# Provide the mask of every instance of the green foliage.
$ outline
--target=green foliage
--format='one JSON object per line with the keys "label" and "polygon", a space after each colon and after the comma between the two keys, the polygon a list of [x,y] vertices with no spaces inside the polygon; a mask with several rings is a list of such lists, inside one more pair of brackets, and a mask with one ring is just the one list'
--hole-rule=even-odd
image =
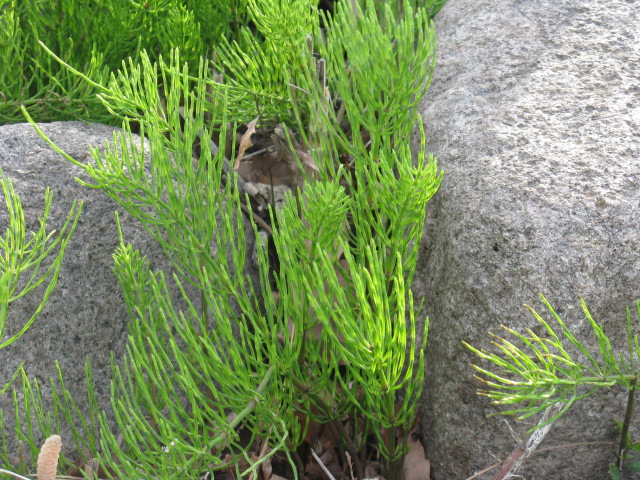
{"label": "green foliage", "polygon": [[[619,467],[614,464],[611,464],[608,472],[610,480],[622,480],[622,472]],[[625,465],[624,470],[630,472],[640,473],[640,461],[636,460]]]}
{"label": "green foliage", "polygon": [[[330,128],[327,132],[339,146],[358,158],[370,151],[383,157],[389,164],[393,164],[392,152],[398,146],[408,145],[412,127],[415,122],[415,107],[428,88],[435,60],[435,32],[429,27],[430,19],[426,8],[412,9],[408,1],[403,2],[404,8],[409,14],[397,20],[390,6],[386,5],[379,19],[373,0],[367,0],[364,10],[358,5],[354,13],[350,2],[340,2],[336,4],[334,17],[322,16],[327,28],[325,41],[315,41],[319,57],[326,62],[326,89],[321,84],[323,79],[314,71],[309,71],[313,64],[305,63],[306,82],[315,84],[310,91],[317,106],[316,113],[325,117],[314,120]],[[358,136],[348,137],[340,128],[340,120],[327,103],[327,91],[334,92],[341,103],[353,132],[363,129],[371,133],[369,149],[364,140]],[[312,139],[314,144],[321,139]],[[344,66],[346,58],[348,69]]]}
{"label": "green foliage", "polygon": [[[202,56],[214,59],[213,71],[224,80],[229,110],[244,123],[259,115],[284,119],[290,114],[289,89],[300,85],[299,79],[304,70],[300,55],[306,34],[313,33],[315,43],[323,43],[323,35],[318,22],[317,1],[297,0],[293,2],[242,0],[152,0],[136,2],[132,0],[91,0],[80,4],[74,0],[0,0],[0,63],[5,66],[0,72],[0,124],[21,121],[20,105],[24,104],[36,122],[84,118],[104,123],[116,123],[96,97],[96,84],[106,85],[112,73],[124,65],[135,68],[144,50],[153,64],[161,56],[167,58],[173,48],[179,47],[182,59],[195,71]],[[395,28],[394,15],[399,17],[415,7],[405,7],[404,2],[376,2],[367,7],[369,21],[378,14],[381,26]],[[420,14],[431,19],[445,2],[441,0],[432,0],[420,9]],[[46,50],[93,81],[86,82],[56,61]],[[413,80],[421,70],[414,70],[406,77]],[[425,45],[421,38],[416,44],[420,49]],[[388,56],[378,60],[380,64],[389,60]],[[330,16],[323,14],[322,21],[327,22]]]}
{"label": "green foliage", "polygon": [[[105,412],[99,412],[89,361],[86,365],[87,395],[78,405],[68,392],[59,366],[56,361],[57,381],[51,379],[49,390],[52,394],[53,409],[45,412],[41,385],[34,379],[29,379],[23,369],[17,370],[21,385],[19,391],[13,390],[15,430],[15,436],[6,431],[3,421],[5,412],[0,411],[0,435],[1,439],[0,460],[2,465],[16,473],[28,476],[31,470],[30,465],[35,465],[39,454],[41,437],[45,438],[60,431],[62,425],[69,427],[72,437],[70,443],[74,445],[81,454],[83,463],[95,457],[98,450],[99,424],[104,421]],[[8,441],[18,444],[18,463],[11,462],[8,451]],[[78,458],[67,458],[63,452],[60,456],[60,462],[64,469],[72,468]]]}
{"label": "green foliage", "polygon": [[[247,445],[258,438],[268,446],[267,455],[286,454],[298,475],[293,456],[311,421],[334,423],[356,465],[370,433],[377,438],[388,478],[398,478],[422,386],[428,321],[418,330],[410,285],[415,271],[418,245],[423,232],[426,204],[439,187],[441,176],[432,157],[425,158],[424,132],[420,128],[421,148],[413,157],[408,140],[417,119],[416,106],[428,84],[433,66],[435,39],[426,7],[404,1],[402,14],[367,1],[354,10],[349,2],[338,2],[334,15],[317,16],[313,2],[248,2],[245,12],[256,31],[239,26],[235,40],[223,42],[212,61],[200,57],[195,70],[181,48],[157,57],[143,50],[108,78],[91,76],[45,45],[50,57],[85,86],[91,87],[106,110],[123,120],[123,129],[103,151],[92,150],[93,162],[83,164],[51,145],[89,175],[88,187],[101,189],[138,220],[160,244],[177,272],[171,279],[152,271],[148,261],[122,237],[114,258],[114,272],[121,285],[131,318],[125,359],[114,359],[111,398],[116,431],[108,424],[105,412],[97,412],[88,369],[90,421],[84,419],[62,384],[54,389],[54,418],[35,411],[40,432],[58,431],[60,422],[85,422],[73,429],[77,449],[87,448],[115,477],[132,478],[153,470],[155,479],[195,477],[244,458],[250,466],[239,477],[257,469],[260,462],[248,458]],[[300,136],[319,172],[285,200],[283,208],[271,211],[274,245],[280,264],[273,270],[254,223],[246,233],[242,210],[247,199],[240,196],[235,173],[230,171],[224,144],[215,149],[205,139],[236,134],[237,126],[259,115],[262,122],[286,121]],[[246,275],[247,233],[255,235],[260,281],[256,284]],[[363,419],[363,430],[346,431],[341,421],[345,415]],[[138,124],[143,141],[136,145],[131,135],[131,122]],[[34,451],[33,437],[29,432],[20,438]],[[23,391],[40,391],[23,377]],[[180,299],[169,295],[171,283],[179,287]],[[347,167],[339,160],[346,152],[353,160]],[[22,407],[28,416],[35,399]],[[197,160],[192,157],[195,144],[201,148]],[[250,439],[238,434],[240,426]]]}
{"label": "green foliage", "polygon": [[640,347],[638,339],[638,328],[640,324],[640,301],[637,305],[637,325],[631,321],[631,311],[627,309],[626,331],[627,335],[627,351],[616,354],[602,326],[593,319],[585,303],[581,300],[583,311],[593,330],[599,349],[598,353],[591,352],[571,332],[546,299],[541,294],[541,299],[557,323],[561,335],[532,308],[528,307],[536,319],[544,327],[545,335],[539,335],[527,328],[525,335],[505,326],[502,327],[519,341],[513,342],[493,334],[499,354],[478,349],[464,342],[465,346],[498,369],[492,370],[476,365],[471,365],[481,375],[477,377],[487,388],[479,390],[479,394],[492,399],[494,404],[520,406],[500,413],[507,415],[516,415],[518,419],[524,419],[560,404],[562,408],[545,422],[538,423],[528,433],[551,423],[561,416],[578,400],[588,397],[600,389],[621,385],[629,391],[626,415],[621,425],[621,438],[618,459],[610,472],[613,478],[618,478],[621,461],[628,451],[637,451],[638,445],[630,441],[629,428],[632,419],[634,399],[638,378],[638,366],[640,359]]}
{"label": "green foliage", "polygon": [[290,84],[297,85],[302,67],[300,54],[306,35],[312,31],[318,17],[314,7],[317,2],[306,0],[280,1],[264,1],[248,0],[247,5],[249,17],[255,30],[244,27],[240,29],[237,41],[228,41],[223,37],[218,51],[216,65],[219,70],[225,73],[224,78],[229,90],[229,114],[243,124],[260,115],[266,118],[280,118],[288,116],[290,108],[288,94]]}
{"label": "green foliage", "polygon": [[[528,328],[525,335],[507,327],[502,327],[522,342],[522,348],[503,338],[493,335],[496,340],[495,345],[502,353],[491,353],[479,350],[465,343],[474,353],[500,367],[499,374],[474,365],[476,370],[487,378],[484,382],[488,389],[480,392],[498,404],[506,405],[525,404],[520,408],[503,412],[508,415],[517,415],[521,418],[527,418],[557,403],[565,403],[564,407],[550,422],[558,418],[577,400],[589,396],[600,388],[621,385],[631,389],[637,374],[636,362],[640,356],[637,333],[633,333],[630,312],[627,317],[628,345],[627,355],[616,357],[610,342],[603,329],[592,317],[583,301],[582,305],[584,313],[592,327],[600,349],[599,360],[573,335],[545,298],[540,297],[558,324],[564,338],[580,352],[586,361],[571,355],[554,329],[534,310],[528,307],[534,316],[545,328],[548,336],[540,337]],[[637,311],[640,319],[640,303]]]}
{"label": "green foliage", "polygon": [[84,118],[105,123],[115,123],[96,98],[94,86],[84,81],[59,64],[40,45],[40,41],[66,63],[98,83],[107,83],[111,72],[122,66],[122,62],[129,58],[136,64],[144,50],[154,60],[179,46],[184,60],[196,67],[201,56],[214,49],[222,36],[232,35],[232,25],[246,22],[246,16],[236,0],[150,0],[137,3],[132,0],[91,0],[81,3],[74,0],[0,0],[0,76],[0,124],[21,121],[20,105],[24,104],[35,120],[45,121]]}
{"label": "green foliage", "polygon": [[[611,480],[621,480],[623,471],[640,473],[640,441],[633,441],[629,432],[629,425],[633,408],[633,401],[630,397],[628,407],[628,418],[623,422],[617,422],[620,430],[621,437],[619,455],[615,463],[610,464],[608,473]],[[630,396],[636,392],[633,388],[629,393]]]}

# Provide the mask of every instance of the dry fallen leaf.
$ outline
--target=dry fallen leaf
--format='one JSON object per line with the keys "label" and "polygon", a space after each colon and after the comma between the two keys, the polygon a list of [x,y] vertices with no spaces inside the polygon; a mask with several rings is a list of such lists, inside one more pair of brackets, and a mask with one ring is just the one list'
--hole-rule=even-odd
{"label": "dry fallen leaf", "polygon": [[263,477],[264,480],[270,480],[273,478],[273,474],[271,460],[270,458],[266,458],[261,464],[261,469]]}
{"label": "dry fallen leaf", "polygon": [[405,480],[430,480],[430,462],[425,457],[425,451],[419,439],[413,435],[410,435],[408,441],[409,447],[409,451],[404,459],[403,471]]}
{"label": "dry fallen leaf", "polygon": [[237,170],[245,151],[253,145],[251,141],[251,136],[255,133],[257,121],[258,121],[259,117],[258,116],[247,125],[247,130],[243,135],[241,139],[238,154],[234,163],[233,169]]}
{"label": "dry fallen leaf", "polygon": [[[296,142],[292,134],[287,135],[281,126],[275,128],[272,138],[278,157],[288,165],[290,170],[291,186],[294,191],[298,188],[304,191],[304,183],[306,179],[312,180],[318,178],[319,174],[319,169],[310,153],[306,149]],[[293,151],[291,149],[289,140],[292,143]]]}
{"label": "dry fallen leaf", "polygon": [[382,480],[381,476],[377,475],[377,473],[380,469],[381,466],[379,462],[373,461],[367,461],[365,465],[364,476],[363,480]]}

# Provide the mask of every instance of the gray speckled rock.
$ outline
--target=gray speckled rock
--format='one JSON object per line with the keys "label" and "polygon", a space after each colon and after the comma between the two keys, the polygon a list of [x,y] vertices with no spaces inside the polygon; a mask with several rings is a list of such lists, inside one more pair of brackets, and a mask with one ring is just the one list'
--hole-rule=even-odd
{"label": "gray speckled rock", "polygon": [[[112,255],[118,244],[114,212],[119,211],[125,240],[148,257],[154,270],[163,269],[168,279],[172,269],[162,250],[138,222],[127,215],[120,206],[101,191],[84,187],[75,181],[74,177],[90,180],[83,172],[50,148],[28,124],[0,126],[0,167],[13,182],[16,191],[21,198],[27,222],[33,230],[43,212],[45,188],[49,186],[54,194],[47,230],[59,229],[66,218],[74,198],[83,201],[84,207],[76,230],[66,251],[56,288],[40,316],[27,333],[9,347],[0,350],[0,387],[23,361],[29,376],[38,380],[41,385],[48,385],[50,377],[56,377],[55,360],[59,361],[67,386],[75,399],[80,402],[86,397],[84,364],[87,356],[91,358],[98,399],[103,409],[109,405],[110,351],[114,353],[117,362],[122,356],[126,342],[128,315],[119,285],[112,271],[113,263]],[[82,162],[91,161],[89,146],[103,147],[106,140],[112,140],[114,128],[77,122],[58,122],[39,126],[65,152]],[[39,291],[10,307],[8,325],[32,314],[42,296]],[[13,432],[13,403],[9,394],[0,397],[0,407],[4,412],[10,450],[15,447]],[[0,232],[6,229],[6,212],[0,215]],[[44,389],[45,409],[50,405],[48,389]]]}
{"label": "gray speckled rock", "polygon": [[[509,426],[521,435],[529,425],[483,417],[496,409],[486,400],[475,395],[478,385],[467,363],[477,360],[461,346],[462,340],[488,348],[487,330],[497,331],[501,323],[517,329],[537,325],[523,304],[545,311],[536,295],[543,293],[580,338],[593,347],[591,331],[580,309],[578,296],[583,296],[595,318],[602,322],[617,346],[624,345],[625,309],[640,298],[640,11],[637,2],[605,0],[508,0],[499,4],[488,0],[450,0],[435,19],[440,44],[435,78],[421,108],[427,130],[428,150],[436,155],[446,174],[440,190],[430,205],[427,231],[414,288],[424,298],[431,325],[427,355],[427,377],[423,424],[433,480],[464,479],[508,456],[516,445]],[[624,416],[625,393],[616,389],[577,404],[554,427],[540,448],[575,442],[617,442],[615,422]],[[615,459],[615,446],[594,445],[562,448],[531,457],[522,473],[528,479],[605,479],[608,464]]]}
{"label": "gray speckled rock", "polygon": [[[117,360],[122,356],[126,342],[128,314],[118,283],[112,271],[113,261],[112,256],[118,244],[114,213],[120,210],[125,238],[150,258],[156,267],[166,267],[161,250],[137,222],[122,214],[122,208],[100,191],[86,188],[75,181],[74,177],[90,180],[80,168],[74,166],[43,141],[29,124],[0,126],[0,166],[13,183],[22,203],[28,228],[34,230],[43,212],[45,190],[48,186],[54,195],[46,230],[59,230],[67,216],[74,198],[85,203],[75,232],[66,251],[56,287],[42,313],[26,334],[10,346],[0,350],[0,385],[4,383],[23,361],[28,375],[46,387],[50,378],[56,376],[55,361],[59,361],[67,386],[75,399],[81,404],[86,397],[84,364],[87,357],[91,359],[97,395],[103,408],[108,407],[110,374],[109,355],[112,350]],[[40,125],[44,132],[69,155],[83,162],[90,161],[89,146],[103,146],[106,140],[112,140],[114,128],[102,125],[90,125],[79,122],[57,122]],[[9,308],[8,330],[21,326],[31,316],[43,296],[41,288],[13,304]],[[0,397],[0,407],[4,412],[10,450],[15,449],[13,430],[13,402],[9,394]],[[0,220],[0,232],[6,228],[6,212]],[[49,406],[50,393],[44,388],[45,408]],[[69,447],[69,437],[65,436],[65,447]]]}

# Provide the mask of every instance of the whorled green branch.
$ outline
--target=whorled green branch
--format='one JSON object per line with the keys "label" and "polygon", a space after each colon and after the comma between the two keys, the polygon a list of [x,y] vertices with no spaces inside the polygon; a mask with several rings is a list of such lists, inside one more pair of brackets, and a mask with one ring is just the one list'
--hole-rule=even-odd
{"label": "whorled green branch", "polygon": [[[538,335],[529,328],[523,334],[505,326],[501,327],[512,336],[513,341],[492,334],[497,352],[491,352],[471,346],[466,342],[462,343],[491,366],[471,365],[478,373],[477,378],[485,385],[477,393],[489,398],[497,405],[520,405],[515,408],[500,413],[506,415],[517,415],[519,419],[527,418],[559,403],[564,403],[562,409],[545,423],[536,426],[532,431],[554,421],[567,411],[574,402],[591,395],[601,388],[622,385],[631,391],[637,381],[640,352],[637,329],[640,324],[640,302],[638,302],[638,324],[631,322],[631,311],[627,308],[627,352],[616,354],[602,326],[593,319],[585,303],[581,300],[583,311],[593,330],[599,350],[593,353],[580,340],[575,337],[542,294],[541,299],[557,323],[558,328],[554,328],[533,309],[527,306],[538,322],[544,327],[545,335]],[[569,346],[580,354],[580,358],[568,351]]]}

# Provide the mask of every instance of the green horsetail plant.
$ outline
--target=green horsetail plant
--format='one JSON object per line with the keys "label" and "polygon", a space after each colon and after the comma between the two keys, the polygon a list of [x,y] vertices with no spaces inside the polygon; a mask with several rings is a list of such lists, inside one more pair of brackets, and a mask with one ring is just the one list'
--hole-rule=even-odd
{"label": "green horsetail plant", "polygon": [[[378,440],[385,478],[401,478],[402,464],[422,387],[428,321],[419,329],[410,288],[425,220],[425,206],[441,183],[435,160],[425,155],[424,131],[420,128],[421,146],[414,158],[408,140],[416,119],[415,105],[425,90],[417,81],[429,77],[433,63],[433,32],[424,8],[405,1],[405,11],[417,13],[398,20],[385,8],[386,28],[374,28],[378,18],[372,1],[354,10],[349,2],[337,3],[335,18],[326,16],[328,41],[343,42],[341,48],[308,48],[325,41],[310,2],[296,2],[291,19],[278,2],[249,2],[249,12],[264,37],[264,49],[278,50],[282,29],[298,26],[283,68],[273,79],[256,86],[248,77],[221,83],[208,61],[202,58],[195,76],[176,51],[156,62],[143,52],[139,63],[130,62],[106,84],[99,84],[68,65],[68,69],[93,85],[106,108],[124,119],[123,128],[103,150],[92,149],[93,162],[82,164],[51,145],[89,175],[88,187],[101,189],[144,225],[162,247],[176,269],[172,277],[152,270],[149,262],[120,235],[120,246],[114,255],[115,269],[131,317],[126,354],[121,364],[114,358],[111,397],[116,429],[109,425],[105,414],[98,415],[100,441],[92,451],[113,478],[136,478],[151,471],[156,479],[190,478],[231,467],[239,478],[254,473],[265,459],[279,452],[288,458],[297,479],[304,473],[297,451],[311,422],[329,423],[338,431],[359,478],[364,478],[364,448],[370,434]],[[314,132],[306,143],[319,169],[300,188],[287,195],[282,207],[270,211],[277,265],[273,268],[252,216],[246,232],[242,210],[251,208],[239,190],[237,176],[228,166],[224,143],[213,149],[208,139],[233,135],[246,119],[251,98],[263,121],[280,121],[281,108],[268,107],[269,90],[290,110],[291,126],[298,132]],[[259,282],[255,282],[246,273],[248,233],[255,237]],[[247,65],[230,54],[231,46],[219,57],[230,73]],[[392,69],[394,79],[412,90],[396,95],[382,72]],[[250,458],[248,446],[261,441],[263,456]],[[332,32],[334,28],[352,28],[355,42]],[[351,137],[339,133],[340,115],[350,123]],[[374,69],[375,87],[364,82],[364,67]],[[134,143],[130,122],[138,122],[142,141]],[[287,78],[288,62],[300,66],[298,73]],[[331,76],[320,76],[317,64],[325,62]],[[350,429],[342,423],[346,414],[357,420]],[[171,283],[181,292],[178,299],[169,294]],[[363,37],[377,45],[377,51],[366,47]],[[340,159],[346,152],[352,160],[346,166]],[[194,145],[200,144],[199,157],[193,158]],[[385,64],[375,63],[383,51]],[[351,76],[353,93],[346,90]]]}
{"label": "green horsetail plant", "polygon": [[[315,43],[319,58],[326,61],[326,89],[318,88],[313,89],[318,114],[336,116],[323,122],[327,127],[332,126],[331,135],[340,146],[357,158],[368,152],[376,154],[384,147],[382,151],[389,163],[393,162],[390,154],[394,149],[409,144],[409,137],[416,120],[416,107],[429,86],[435,60],[435,31],[430,25],[431,20],[425,8],[414,9],[408,1],[402,2],[407,15],[400,18],[395,18],[391,5],[387,2],[381,16],[384,21],[384,27],[377,14],[373,0],[367,0],[365,9],[356,3],[355,12],[350,13],[354,7],[348,2],[338,2],[335,7],[336,13],[331,17],[323,15],[327,27],[326,40]],[[365,131],[370,133],[369,142],[357,135],[347,138],[333,109],[327,107],[326,90],[335,94],[353,132]],[[316,33],[316,39],[322,37]]]}
{"label": "green horsetail plant", "polygon": [[180,47],[182,58],[196,70],[200,57],[211,54],[222,37],[237,37],[240,27],[249,21],[244,4],[237,0],[155,0],[135,2],[131,0],[91,0],[83,2],[72,0],[0,0],[0,82],[0,124],[21,121],[20,106],[24,105],[36,121],[46,121],[82,118],[105,123],[119,123],[104,108],[95,95],[94,85],[86,82],[61,65],[39,45],[44,44],[61,59],[97,83],[106,84],[110,76],[128,57],[136,64],[144,50],[153,61],[163,55],[168,56],[173,48]]}
{"label": "green horsetail plant", "polygon": [[[85,463],[96,457],[99,450],[100,432],[100,417],[106,414],[100,411],[94,386],[90,364],[88,359],[85,365],[86,375],[87,397],[80,399],[70,397],[57,360],[55,366],[58,377],[50,380],[50,390],[52,394],[53,411],[46,411],[44,407],[43,388],[36,379],[30,379],[22,367],[19,371],[21,387],[13,390],[15,429],[15,438],[18,443],[18,463],[12,462],[9,456],[7,441],[9,436],[2,422],[4,412],[0,411],[0,433],[2,445],[0,452],[0,460],[5,467],[27,476],[31,470],[30,465],[35,466],[40,451],[38,437],[46,438],[61,431],[64,424],[70,432],[71,438],[65,437],[65,444],[74,446],[81,455],[81,460]],[[64,453],[60,455],[60,464],[67,469],[73,468],[78,458],[68,458]]]}
{"label": "green horsetail plant", "polygon": [[[418,117],[416,107],[431,82],[435,58],[435,34],[427,8],[416,8],[412,2],[403,1],[404,9],[412,14],[396,19],[388,2],[380,14],[376,14],[376,3],[368,0],[362,3],[336,2],[334,16],[321,13],[326,30],[321,30],[319,25],[304,45],[301,84],[292,85],[290,96],[303,141],[313,147],[310,152],[319,168],[334,176],[336,166],[340,164],[338,156],[347,152],[357,160],[371,156],[373,160],[386,160],[389,166],[394,166],[394,151],[407,147],[410,143],[409,137]],[[383,19],[386,27],[380,25]]]}
{"label": "green horsetail plant", "polygon": [[[131,317],[128,349],[122,366],[113,366],[112,405],[119,432],[115,434],[101,416],[100,458],[119,478],[131,478],[138,470],[154,471],[157,478],[174,478],[177,473],[199,474],[225,467],[223,451],[238,459],[246,455],[245,446],[239,444],[238,425],[267,442],[274,451],[285,450],[284,443],[296,425],[293,408],[280,407],[282,393],[276,380],[281,374],[278,356],[266,357],[266,352],[274,350],[269,333],[275,329],[262,314],[251,280],[245,276],[246,243],[238,190],[233,181],[223,181],[224,149],[213,154],[204,143],[197,162],[192,158],[192,148],[199,134],[208,135],[209,129],[204,120],[207,105],[213,122],[224,125],[224,101],[216,111],[207,103],[203,69],[196,84],[180,66],[176,55],[169,66],[164,65],[167,84],[166,110],[160,108],[158,66],[144,63],[140,83],[132,86],[142,97],[132,97],[133,102],[144,100],[147,111],[139,126],[146,140],[138,146],[132,141],[128,122],[104,152],[93,150],[94,163],[79,164],[94,182],[89,185],[101,189],[116,200],[157,239],[176,269],[173,280],[182,290],[183,310],[178,310],[169,296],[163,272],[151,273],[148,262],[123,240],[114,257],[116,278],[120,281]],[[183,108],[184,122],[178,114],[178,103]]]}
{"label": "green horsetail plant", "polygon": [[223,79],[228,89],[228,106],[230,115],[240,123],[247,123],[258,115],[265,121],[288,119],[291,115],[291,107],[288,94],[290,85],[297,85],[302,72],[301,57],[300,53],[307,35],[314,30],[314,24],[318,24],[317,2],[306,0],[292,0],[287,2],[247,0],[247,13],[255,28],[241,27],[238,41],[229,41],[223,38],[217,51],[215,63],[216,70],[224,73]]}
{"label": "green horsetail plant", "polygon": [[[621,437],[616,466],[619,470],[622,461],[630,450],[638,450],[638,446],[631,443],[628,433],[632,418],[634,398],[638,380],[640,353],[638,330],[640,326],[640,301],[637,305],[637,324],[631,320],[631,312],[627,307],[627,351],[616,353],[602,326],[593,319],[585,303],[581,300],[583,311],[592,328],[599,347],[599,352],[591,352],[574,336],[546,299],[541,294],[541,299],[557,323],[559,333],[532,308],[527,307],[545,330],[546,336],[538,335],[528,328],[524,334],[507,327],[502,328],[518,341],[514,342],[495,335],[493,344],[500,352],[493,353],[478,349],[465,342],[463,344],[481,358],[496,366],[492,369],[471,365],[479,374],[478,378],[486,386],[477,393],[489,398],[497,405],[513,405],[517,407],[500,413],[504,415],[515,415],[519,419],[525,419],[557,405],[561,406],[557,413],[528,431],[530,433],[553,422],[566,412],[577,401],[591,395],[600,389],[621,386],[629,391],[627,407],[621,430]],[[566,350],[569,346],[579,353],[579,357]]]}

